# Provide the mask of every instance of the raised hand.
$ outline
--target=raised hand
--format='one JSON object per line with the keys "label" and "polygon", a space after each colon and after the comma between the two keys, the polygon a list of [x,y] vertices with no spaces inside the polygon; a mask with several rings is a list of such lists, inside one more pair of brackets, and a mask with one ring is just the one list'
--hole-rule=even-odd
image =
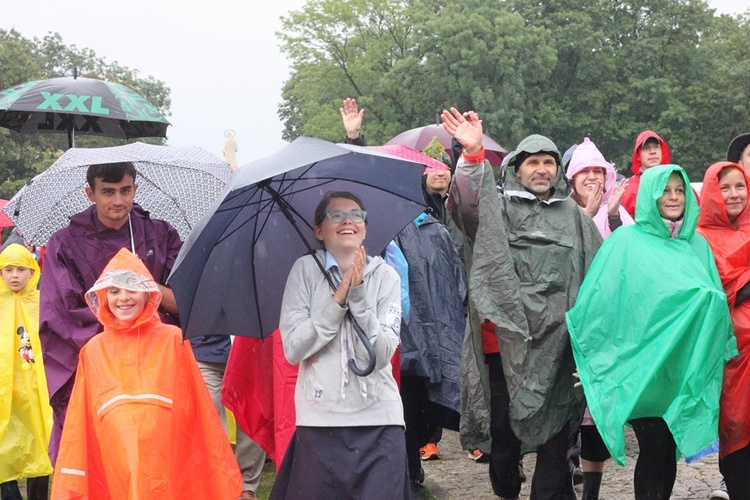
{"label": "raised hand", "polygon": [[483,136],[482,122],[474,111],[463,113],[452,107],[449,111],[443,110],[441,117],[444,129],[453,137],[457,139],[469,154],[475,154],[481,149]]}
{"label": "raised hand", "polygon": [[353,139],[357,139],[360,135],[363,116],[365,109],[358,110],[358,106],[355,99],[347,98],[343,101],[343,107],[340,108],[340,112],[347,135],[348,138]]}
{"label": "raised hand", "polygon": [[611,216],[615,216],[619,214],[619,209],[621,202],[621,200],[625,192],[626,188],[628,184],[629,178],[624,178],[619,184],[612,192],[608,201],[608,214]]}

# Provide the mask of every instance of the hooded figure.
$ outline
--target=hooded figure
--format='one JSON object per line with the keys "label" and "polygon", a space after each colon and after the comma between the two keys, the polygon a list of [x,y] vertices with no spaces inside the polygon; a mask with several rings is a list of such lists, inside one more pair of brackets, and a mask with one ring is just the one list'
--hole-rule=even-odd
{"label": "hooded figure", "polygon": [[[90,340],[81,350],[77,372],[55,468],[52,497],[57,499],[80,498],[200,498],[237,499],[242,491],[242,479],[227,438],[192,353],[190,342],[183,342],[180,328],[162,323],[157,312],[162,297],[151,275],[138,257],[126,249],[121,249],[109,263],[96,283],[86,294],[87,304],[104,326],[104,331]],[[107,291],[112,287],[149,294],[144,309],[132,320],[124,321],[115,316],[108,305]]]}
{"label": "hooded figure", "polygon": [[731,313],[735,336],[740,355],[729,360],[724,370],[723,387],[721,398],[721,412],[719,426],[720,447],[719,452],[721,459],[747,446],[750,442],[750,301],[738,299],[738,294],[750,281],[750,210],[744,209],[732,223],[728,217],[720,185],[719,174],[728,169],[737,169],[742,175],[746,186],[750,186],[750,176],[738,163],[720,162],[712,165],[705,174],[701,200],[701,211],[698,220],[698,232],[704,236],[713,250],[714,257],[724,288]]}
{"label": "hooded figure", "polygon": [[[540,135],[530,135],[509,156],[504,182],[505,194],[499,194],[489,162],[473,166],[460,162],[449,200],[449,208],[464,231],[470,244],[466,253],[469,278],[471,344],[463,349],[473,349],[473,355],[464,358],[477,360],[486,403],[470,395],[479,391],[464,391],[463,398],[473,406],[462,409],[462,445],[487,451],[485,429],[480,429],[489,404],[487,365],[481,362],[483,353],[480,323],[484,318],[494,323],[508,392],[510,424],[515,434],[529,451],[545,443],[570,423],[569,432],[574,434],[582,417],[584,404],[582,395],[573,388],[569,378],[574,366],[564,315],[575,302],[579,287],[602,239],[594,223],[569,197],[570,189],[564,175],[558,150],[552,141]],[[519,182],[516,172],[527,156],[544,152],[556,158],[557,167],[549,198],[540,201]]]}
{"label": "hooded figure", "polygon": [[[716,441],[723,365],[736,351],[726,300],[710,248],[704,238],[695,232],[699,209],[684,170],[675,164],[649,168],[641,177],[635,224],[618,229],[602,245],[584,281],[574,308],[566,316],[577,367],[591,414],[607,447],[616,463],[623,465],[625,460],[623,425],[630,420],[653,417],[664,419],[677,447],[677,455],[694,456]],[[682,219],[674,222],[661,217],[656,202],[664,194],[668,179],[676,172],[683,180],[685,203]]]}
{"label": "hooded figure", "polygon": [[0,458],[0,483],[19,479],[46,476],[53,473],[47,451],[52,422],[52,410],[50,406],[38,332],[39,316],[39,293],[37,286],[39,279],[39,266],[30,252],[23,245],[11,244],[0,255],[0,269],[10,266],[23,267],[34,271],[24,288],[15,293],[4,280],[0,278]]}
{"label": "hooded figure", "polygon": [[[603,156],[594,143],[587,138],[585,138],[583,143],[575,146],[569,164],[566,175],[569,180],[573,181],[576,175],[584,169],[588,167],[598,167],[603,169],[605,174],[604,190],[600,207],[598,212],[593,218],[603,238],[606,239],[612,232],[608,221],[609,217],[607,203],[615,186],[616,174],[614,167],[610,163],[605,160]],[[634,224],[633,220],[621,204],[619,208],[619,215],[623,225]]]}
{"label": "hooded figure", "polygon": [[643,168],[640,156],[641,149],[648,139],[656,139],[659,143],[661,150],[661,165],[671,164],[671,156],[669,146],[657,133],[647,130],[640,133],[636,139],[631,162],[631,170],[634,175],[630,180],[621,201],[621,206],[625,208],[631,217],[635,217],[637,196],[642,173],[647,169]]}

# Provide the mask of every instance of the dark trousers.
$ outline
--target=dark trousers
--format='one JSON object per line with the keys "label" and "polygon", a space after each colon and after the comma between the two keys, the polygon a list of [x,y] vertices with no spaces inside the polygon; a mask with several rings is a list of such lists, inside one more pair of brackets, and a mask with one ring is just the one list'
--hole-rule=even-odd
{"label": "dark trousers", "polygon": [[741,449],[728,455],[719,461],[720,471],[724,477],[728,492],[731,500],[750,500],[750,444]]}
{"label": "dark trousers", "polygon": [[665,421],[658,417],[637,418],[630,421],[636,436],[639,447],[639,454],[636,464],[634,478],[634,491],[636,500],[669,499],[675,482],[677,469],[676,448],[676,443]]}
{"label": "dark trousers", "polygon": [[[491,409],[490,432],[492,441],[489,471],[491,484],[496,495],[509,498],[516,498],[520,494],[521,484],[518,466],[520,458],[521,442],[515,435],[510,425],[508,410],[510,399],[499,355],[487,355],[484,360],[488,365],[491,396]],[[566,423],[561,431],[545,443],[537,448],[537,458],[534,476],[532,480],[531,500],[560,500],[568,498],[570,488],[566,487],[569,470],[567,455],[568,444],[569,423]]]}
{"label": "dark trousers", "polygon": [[400,391],[404,410],[406,449],[409,468],[409,474],[411,481],[423,481],[422,467],[419,449],[429,442],[439,428],[444,416],[445,411],[443,407],[430,401],[428,397],[428,378],[418,376],[402,375]]}
{"label": "dark trousers", "polygon": [[[29,478],[26,480],[27,496],[28,500],[47,500],[49,487],[49,476],[43,476],[39,477]],[[17,481],[11,481],[0,484],[0,496],[1,500],[22,500],[22,498]]]}

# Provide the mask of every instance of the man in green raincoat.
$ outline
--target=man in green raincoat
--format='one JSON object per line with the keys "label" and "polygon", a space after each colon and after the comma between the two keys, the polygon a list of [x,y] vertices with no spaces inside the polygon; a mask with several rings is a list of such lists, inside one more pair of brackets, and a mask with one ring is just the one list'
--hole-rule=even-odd
{"label": "man in green raincoat", "polygon": [[[457,223],[464,231],[470,248],[467,258],[473,341],[478,360],[484,354],[485,365],[479,371],[489,372],[491,454],[490,477],[495,494],[503,498],[516,498],[520,491],[518,461],[522,451],[537,451],[537,463],[532,484],[532,499],[565,498],[573,493],[569,483],[567,453],[582,418],[584,404],[582,391],[574,387],[572,375],[575,369],[564,315],[573,305],[585,274],[601,242],[601,236],[593,222],[570,198],[558,150],[552,141],[540,135],[532,135],[521,141],[509,161],[504,180],[504,193],[499,195],[490,165],[483,161],[481,122],[474,111],[463,114],[452,108],[442,114],[445,129],[464,146],[463,154],[457,168],[449,200],[449,207]],[[495,324],[494,335],[478,325],[485,319]]]}

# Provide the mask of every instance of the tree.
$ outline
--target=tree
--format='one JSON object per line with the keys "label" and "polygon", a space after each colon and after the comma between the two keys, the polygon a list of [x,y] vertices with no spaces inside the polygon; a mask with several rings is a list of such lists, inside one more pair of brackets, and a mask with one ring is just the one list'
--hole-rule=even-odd
{"label": "tree", "polygon": [[[170,100],[170,90],[164,83],[151,77],[140,77],[138,71],[113,63],[108,63],[89,49],[79,49],[74,45],[66,47],[60,35],[51,33],[42,38],[27,39],[15,30],[0,30],[0,90],[28,81],[63,76],[72,76],[73,68],[78,68],[80,76],[102,79],[124,84],[137,92],[158,108],[163,115],[169,116]],[[30,178],[48,168],[67,148],[67,136],[63,134],[21,134],[0,127],[0,198],[7,199],[13,196]],[[102,137],[78,136],[76,142],[78,147],[99,147],[119,145],[130,141]],[[141,139],[157,145],[165,141],[159,138]]]}
{"label": "tree", "polygon": [[747,17],[717,16],[704,0],[550,0],[543,2],[524,0],[481,1],[403,0],[388,3],[381,0],[310,0],[302,9],[285,17],[279,37],[291,63],[292,73],[284,88],[279,113],[285,124],[284,138],[290,140],[302,134],[338,141],[343,133],[337,111],[343,97],[355,97],[366,109],[366,133],[371,143],[382,143],[405,129],[432,123],[437,113],[450,106],[480,112],[487,133],[510,149],[529,133],[542,133],[554,139],[562,151],[589,135],[623,173],[628,169],[636,134],[645,129],[657,130],[672,146],[674,161],[683,165],[694,180],[700,180],[708,164],[722,158],[727,144],[737,132],[748,129],[747,85],[750,69]]}

